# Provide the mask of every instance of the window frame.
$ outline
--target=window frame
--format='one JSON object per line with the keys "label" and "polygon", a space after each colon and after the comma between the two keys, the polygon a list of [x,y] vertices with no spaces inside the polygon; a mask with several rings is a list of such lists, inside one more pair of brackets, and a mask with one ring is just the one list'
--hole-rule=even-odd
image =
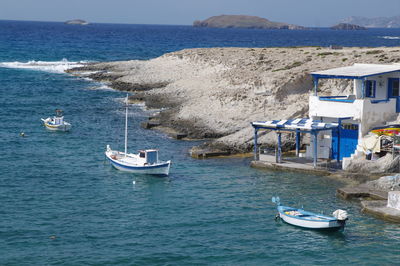
{"label": "window frame", "polygon": [[374,80],[365,80],[364,84],[365,92],[365,97],[371,98],[375,98],[376,96],[376,81]]}
{"label": "window frame", "polygon": [[[392,93],[391,97],[399,97],[400,95],[400,80],[395,78],[395,79],[392,80],[391,83],[392,81],[391,88],[391,95]],[[394,89],[394,83],[396,82],[398,83],[397,90],[397,94],[399,95],[393,95]]]}

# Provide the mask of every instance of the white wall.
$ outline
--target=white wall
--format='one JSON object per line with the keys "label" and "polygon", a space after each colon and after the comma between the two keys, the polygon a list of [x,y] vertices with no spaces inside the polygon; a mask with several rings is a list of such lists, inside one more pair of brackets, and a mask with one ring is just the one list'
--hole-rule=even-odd
{"label": "white wall", "polygon": [[397,116],[396,109],[396,99],[392,99],[387,102],[372,104],[370,100],[367,99],[362,102],[364,102],[362,111],[361,128],[361,132],[362,136],[366,135],[370,130],[373,127],[384,125],[388,121],[395,120]]}
{"label": "white wall", "polygon": [[309,101],[309,117],[318,121],[322,117],[326,117],[325,121],[330,118],[349,117],[353,117],[353,121],[361,124],[360,129],[360,137],[362,137],[368,133],[372,127],[384,125],[386,121],[389,121],[395,119],[397,115],[396,110],[396,99],[391,99],[387,102],[383,102],[372,104],[370,98],[362,99],[357,99],[353,102],[346,102],[324,101],[319,100],[318,96],[310,96]]}
{"label": "white wall", "polygon": [[387,78],[379,76],[371,80],[375,80],[376,82],[376,92],[375,99],[379,100],[380,99],[386,99],[387,97],[387,88],[388,84],[387,82]]}
{"label": "white wall", "polygon": [[330,117],[334,118],[343,117],[352,117],[356,120],[361,120],[362,104],[363,100],[356,100],[353,102],[345,102],[325,101],[321,101],[318,96],[310,96],[309,101],[309,117],[314,119],[314,117]]}
{"label": "white wall", "polygon": [[375,80],[376,82],[376,95],[375,99],[377,100],[381,99],[385,99],[389,96],[387,95],[388,91],[388,79],[391,78],[400,78],[400,73],[398,72],[395,72],[387,74],[381,75],[380,75],[369,77],[368,76],[367,80]]}
{"label": "white wall", "polygon": [[359,80],[355,79],[354,82],[354,94],[355,94],[357,99],[361,99],[363,94],[362,93],[362,80]]}
{"label": "white wall", "polygon": [[[376,100],[385,99],[389,96],[387,95],[388,89],[388,79],[391,78],[400,78],[400,73],[398,72],[395,72],[387,74],[374,76],[372,76],[365,79],[367,80],[372,80],[376,81],[376,94],[374,99]],[[353,92],[357,99],[361,99],[363,95],[362,92],[362,86],[363,80],[359,80],[355,79],[353,85]]]}

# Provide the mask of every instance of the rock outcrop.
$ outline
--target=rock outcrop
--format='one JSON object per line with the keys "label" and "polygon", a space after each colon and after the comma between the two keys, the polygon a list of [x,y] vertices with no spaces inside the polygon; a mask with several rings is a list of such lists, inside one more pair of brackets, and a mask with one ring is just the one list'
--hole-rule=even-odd
{"label": "rock outcrop", "polygon": [[383,176],[376,180],[370,181],[367,182],[366,185],[367,186],[373,189],[385,191],[391,191],[395,190],[396,191],[400,191],[400,174],[396,174],[398,175],[388,176]]}
{"label": "rock outcrop", "polygon": [[240,28],[263,29],[304,29],[304,27],[285,23],[275,22],[270,21],[264,18],[259,17],[255,16],[239,15],[222,15],[218,16],[214,16],[202,21],[194,21],[193,26],[196,27],[224,28]]}
{"label": "rock outcrop", "polygon": [[331,29],[336,30],[365,30],[368,28],[364,27],[358,25],[345,23],[340,23],[336,25],[331,27]]}
{"label": "rock outcrop", "polygon": [[[163,108],[157,119],[161,124],[160,129],[170,128],[191,138],[200,139],[208,139],[208,144],[202,145],[200,149],[215,149],[232,153],[251,151],[253,143],[253,130],[249,122],[262,120],[307,117],[309,95],[313,85],[309,72],[360,63],[385,63],[400,62],[400,47],[362,48],[344,48],[340,50],[318,47],[300,47],[298,48],[213,48],[189,49],[166,54],[154,59],[143,61],[138,60],[91,64],[83,68],[71,71],[78,74],[87,71],[98,71],[90,75],[93,79],[109,83],[111,87],[134,92],[131,101],[144,101],[148,108]],[[343,80],[321,80],[319,95],[345,95],[351,93],[349,81]],[[276,140],[275,134],[267,133],[259,138],[260,143],[273,145]]]}
{"label": "rock outcrop", "polygon": [[371,161],[373,160],[367,160],[363,157],[352,160],[349,165],[346,169],[346,171],[361,174],[361,173],[365,174],[388,173],[392,173],[399,172],[400,157],[393,158],[392,154],[387,154],[386,156],[382,157],[377,160]]}

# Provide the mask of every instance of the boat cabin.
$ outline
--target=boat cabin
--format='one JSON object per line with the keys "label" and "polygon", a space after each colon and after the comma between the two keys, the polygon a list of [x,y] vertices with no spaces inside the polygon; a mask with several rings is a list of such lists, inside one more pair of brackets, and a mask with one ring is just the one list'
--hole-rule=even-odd
{"label": "boat cabin", "polygon": [[[395,120],[400,110],[400,64],[385,65],[381,64],[355,64],[351,66],[335,68],[311,73],[314,83],[314,87],[309,99],[309,118],[305,118],[310,125],[306,131],[312,135],[310,142],[303,157],[314,158],[314,168],[318,159],[335,159],[341,162],[344,170],[353,158],[365,155],[360,147],[363,137],[369,133],[372,128],[386,125],[387,121]],[[304,130],[301,125],[292,125],[294,120],[272,120],[274,121],[255,122],[251,123],[256,132],[261,129],[275,130],[278,134],[278,147],[280,143],[280,133],[289,130],[298,133]],[[351,92],[343,95],[320,95],[319,82],[327,79],[343,79],[349,81],[352,88]],[[329,125],[327,130],[318,127],[317,123]],[[255,135],[255,152],[257,152],[257,139]],[[298,141],[299,134],[296,134],[296,145]]]}
{"label": "boat cabin", "polygon": [[63,119],[64,117],[63,116],[59,117],[55,116],[53,119],[53,121],[55,125],[59,125],[63,124]]}
{"label": "boat cabin", "polygon": [[56,109],[55,111],[56,115],[53,118],[53,122],[55,125],[59,125],[63,124],[63,120],[64,116],[63,115],[63,111],[60,109]]}
{"label": "boat cabin", "polygon": [[146,164],[153,164],[158,163],[158,150],[152,149],[148,150],[140,150],[139,153],[139,157],[144,159]]}

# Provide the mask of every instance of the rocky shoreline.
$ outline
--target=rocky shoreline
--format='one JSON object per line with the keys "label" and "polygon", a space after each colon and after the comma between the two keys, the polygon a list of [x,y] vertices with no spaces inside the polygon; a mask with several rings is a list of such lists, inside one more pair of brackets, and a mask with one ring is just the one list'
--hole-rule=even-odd
{"label": "rocky shoreline", "polygon": [[[117,90],[134,92],[130,98],[131,102],[144,102],[148,108],[161,109],[157,116],[151,118],[159,122],[152,128],[165,131],[171,135],[179,134],[184,139],[203,139],[207,141],[202,145],[192,148],[192,155],[214,152],[225,155],[249,152],[253,145],[253,132],[250,122],[261,120],[306,117],[308,113],[308,97],[313,85],[309,72],[358,63],[391,63],[400,62],[400,47],[395,47],[334,49],[319,47],[295,47],[291,48],[212,48],[190,49],[169,53],[157,58],[143,61],[139,60],[97,63],[67,71],[73,74],[87,77],[107,84]],[[321,95],[345,95],[351,91],[347,81],[339,80],[321,83]],[[266,134],[260,138],[260,142],[266,145],[275,145],[275,134]],[[284,140],[288,148],[292,145],[290,140]]]}

